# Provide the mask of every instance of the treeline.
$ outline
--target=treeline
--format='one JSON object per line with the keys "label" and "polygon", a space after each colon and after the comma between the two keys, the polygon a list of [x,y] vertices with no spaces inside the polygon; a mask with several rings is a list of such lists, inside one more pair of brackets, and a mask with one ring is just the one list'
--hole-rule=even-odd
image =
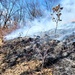
{"label": "treeline", "polygon": [[0,36],[0,38],[6,35],[17,28],[19,23],[22,21],[24,24],[26,21],[26,19],[31,20],[35,20],[33,19],[38,18],[43,17],[44,13],[45,10],[50,11],[51,11],[51,9],[54,4],[54,2],[55,4],[57,0],[0,0],[0,34],[3,36]]}

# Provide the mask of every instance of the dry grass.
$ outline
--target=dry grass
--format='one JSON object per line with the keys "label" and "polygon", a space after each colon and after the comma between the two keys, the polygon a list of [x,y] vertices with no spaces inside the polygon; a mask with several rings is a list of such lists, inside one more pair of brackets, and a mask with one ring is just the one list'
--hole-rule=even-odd
{"label": "dry grass", "polygon": [[8,69],[3,73],[1,74],[4,75],[54,75],[52,73],[52,69],[45,69],[43,68],[42,70],[38,71],[36,71],[36,67],[39,67],[41,63],[41,61],[37,60],[32,60],[28,62],[26,62],[26,61],[22,63],[20,63],[13,67]]}
{"label": "dry grass", "polygon": [[3,45],[4,37],[5,36],[9,34],[13,31],[17,29],[18,28],[17,23],[18,22],[13,22],[13,23],[12,27],[11,25],[6,25],[2,27],[0,27],[0,46]]}
{"label": "dry grass", "polygon": [[4,45],[3,44],[1,37],[0,40],[0,46]]}

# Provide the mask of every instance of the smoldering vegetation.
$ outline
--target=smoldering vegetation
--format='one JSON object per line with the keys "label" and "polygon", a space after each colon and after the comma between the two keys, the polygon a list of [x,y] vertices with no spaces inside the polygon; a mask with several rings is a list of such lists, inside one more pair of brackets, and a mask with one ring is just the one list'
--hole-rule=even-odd
{"label": "smoldering vegetation", "polygon": [[[75,42],[70,43],[66,41],[63,42],[58,40],[54,40],[50,39],[48,35],[47,35],[43,37],[37,36],[35,38],[25,37],[22,38],[22,37],[17,38],[17,39],[6,41],[4,45],[1,47],[0,48],[0,55],[4,55],[5,56],[1,59],[0,64],[0,65],[3,64],[5,65],[0,68],[0,72],[1,74],[7,70],[8,69],[14,66],[19,63],[21,63],[27,61],[34,60],[38,60],[42,62],[39,67],[38,69],[40,72],[41,68],[41,67],[46,68],[51,68],[49,67],[56,69],[54,70],[53,71],[53,75],[54,75],[58,74],[56,75],[65,74],[63,73],[68,74],[74,75],[75,73],[75,66],[74,68],[75,64],[74,65],[75,61]],[[36,69],[35,71],[37,71]]]}

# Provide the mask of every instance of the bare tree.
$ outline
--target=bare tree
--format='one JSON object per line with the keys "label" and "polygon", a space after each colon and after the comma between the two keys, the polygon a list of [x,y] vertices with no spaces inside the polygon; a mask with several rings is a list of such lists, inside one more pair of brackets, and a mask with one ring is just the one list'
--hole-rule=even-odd
{"label": "bare tree", "polygon": [[24,10],[25,8],[22,3],[23,3],[24,0],[2,0],[1,2],[0,0],[1,5],[2,5],[4,10],[7,10],[5,12],[7,13],[5,15],[1,15],[4,17],[4,25],[2,26],[6,26],[6,25],[8,21],[17,17],[19,18],[17,18],[18,20],[16,21],[20,21],[23,17],[24,19],[24,13],[25,15]]}
{"label": "bare tree", "polygon": [[44,0],[44,5],[48,11],[51,11],[51,9],[54,4],[55,0]]}
{"label": "bare tree", "polygon": [[42,16],[43,14],[42,15],[42,10],[41,10],[39,2],[36,0],[32,0],[34,1],[28,2],[26,0],[27,10],[27,11],[29,18],[33,20],[34,19]]}
{"label": "bare tree", "polygon": [[44,3],[43,4],[45,8],[49,11],[52,11],[52,7],[56,5],[61,1],[59,0],[44,0]]}
{"label": "bare tree", "polygon": [[2,0],[1,3],[1,4],[3,7],[3,14],[0,16],[4,17],[2,18],[4,22],[3,28],[4,27],[5,27],[7,23],[10,19],[12,15],[13,8],[15,5],[16,1],[15,0],[11,1],[13,0]]}
{"label": "bare tree", "polygon": [[[17,0],[0,0],[0,4],[2,5],[2,9],[0,9],[0,39],[2,39],[3,41],[4,36],[8,34],[14,30],[17,29],[17,22],[13,21],[13,23],[11,23],[12,19],[13,14],[14,16],[15,10],[14,12],[14,7],[16,4]],[[16,11],[17,11],[17,10],[16,9]]]}

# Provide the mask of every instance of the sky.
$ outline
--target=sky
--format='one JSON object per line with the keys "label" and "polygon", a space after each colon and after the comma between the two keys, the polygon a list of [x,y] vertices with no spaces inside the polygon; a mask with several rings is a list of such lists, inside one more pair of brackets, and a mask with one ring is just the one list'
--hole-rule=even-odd
{"label": "sky", "polygon": [[[26,24],[29,26],[25,26],[17,30],[6,36],[4,37],[7,39],[12,39],[20,36],[24,37],[22,36],[29,36],[39,33],[37,32],[42,32],[47,31],[51,29],[54,29],[56,27],[55,23],[51,20],[50,13],[51,12],[44,10],[44,13],[46,11],[45,16],[44,17],[39,19],[34,19],[36,20],[32,21],[27,20]],[[65,9],[62,10],[62,14],[61,19],[62,17],[62,22],[59,23],[58,28],[58,29],[62,29],[67,28],[67,24],[73,21],[74,19],[75,21],[75,1],[73,0],[53,0],[55,1],[54,6],[60,3],[60,5]],[[41,4],[42,2],[43,4],[43,0],[39,0]]]}

